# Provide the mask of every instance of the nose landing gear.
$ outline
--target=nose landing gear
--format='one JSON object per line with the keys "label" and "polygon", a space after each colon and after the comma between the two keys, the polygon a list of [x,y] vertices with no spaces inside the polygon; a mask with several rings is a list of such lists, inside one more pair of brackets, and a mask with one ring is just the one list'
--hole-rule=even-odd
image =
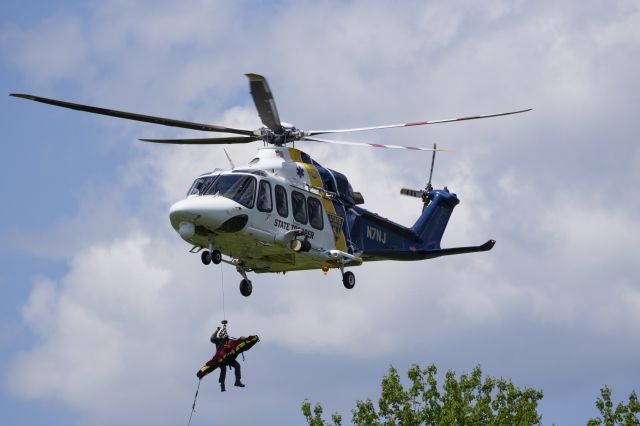
{"label": "nose landing gear", "polygon": [[202,252],[201,256],[201,260],[204,265],[208,265],[213,262],[216,265],[221,263],[222,259],[222,253],[218,250],[208,251],[206,250]]}
{"label": "nose landing gear", "polygon": [[221,263],[222,259],[222,253],[218,250],[213,248],[214,242],[212,238],[209,238],[208,242],[208,246],[209,250],[204,250],[201,255],[201,260],[204,265],[208,265],[212,262],[216,265]]}

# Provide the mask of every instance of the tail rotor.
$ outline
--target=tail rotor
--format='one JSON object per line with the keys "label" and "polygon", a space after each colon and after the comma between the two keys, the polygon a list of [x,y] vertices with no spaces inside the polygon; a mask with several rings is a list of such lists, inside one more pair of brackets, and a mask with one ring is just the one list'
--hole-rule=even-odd
{"label": "tail rotor", "polygon": [[431,201],[431,191],[433,190],[432,181],[432,177],[434,168],[437,146],[434,142],[432,153],[430,172],[428,181],[424,190],[417,190],[406,188],[402,188],[399,192],[403,195],[419,198],[421,198],[424,204],[423,209],[427,207]]}

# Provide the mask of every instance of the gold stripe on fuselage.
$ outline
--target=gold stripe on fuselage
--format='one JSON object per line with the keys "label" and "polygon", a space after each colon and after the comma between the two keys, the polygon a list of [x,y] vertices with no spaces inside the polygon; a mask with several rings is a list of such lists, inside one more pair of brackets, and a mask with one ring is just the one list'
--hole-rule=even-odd
{"label": "gold stripe on fuselage", "polygon": [[[311,164],[305,163],[302,160],[300,151],[294,148],[288,148],[290,157],[294,161],[300,164],[306,171],[312,187],[323,188],[323,184],[319,172],[315,166]],[[337,214],[332,201],[321,194],[320,198],[323,206],[327,214],[331,214],[337,216]],[[346,239],[343,231],[341,228],[335,242],[336,249],[346,252],[347,250]]]}

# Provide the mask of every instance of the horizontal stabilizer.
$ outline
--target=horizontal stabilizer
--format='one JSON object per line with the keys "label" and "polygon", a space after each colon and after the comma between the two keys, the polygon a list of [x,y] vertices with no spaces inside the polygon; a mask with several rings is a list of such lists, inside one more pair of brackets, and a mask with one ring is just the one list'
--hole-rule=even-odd
{"label": "horizontal stabilizer", "polygon": [[419,250],[398,250],[390,249],[368,250],[366,254],[369,258],[369,260],[387,260],[410,261],[423,260],[446,256],[479,252],[488,251],[492,249],[497,241],[494,240],[490,240],[479,246],[458,247],[443,249]]}
{"label": "horizontal stabilizer", "polygon": [[475,246],[461,247],[442,249],[421,251],[416,253],[419,257],[419,259],[428,259],[437,257],[470,253],[487,251],[491,250],[494,246],[496,242],[495,240],[490,240],[485,243],[479,246]]}

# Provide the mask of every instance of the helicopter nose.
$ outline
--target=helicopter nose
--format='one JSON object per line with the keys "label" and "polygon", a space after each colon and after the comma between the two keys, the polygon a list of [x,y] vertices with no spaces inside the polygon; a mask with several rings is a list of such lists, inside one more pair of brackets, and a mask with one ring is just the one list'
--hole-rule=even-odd
{"label": "helicopter nose", "polygon": [[189,237],[196,233],[196,228],[205,228],[204,232],[208,231],[213,232],[236,232],[242,229],[249,219],[244,207],[234,201],[224,197],[206,196],[200,196],[181,200],[173,204],[170,209],[169,215],[172,226],[183,238]]}

